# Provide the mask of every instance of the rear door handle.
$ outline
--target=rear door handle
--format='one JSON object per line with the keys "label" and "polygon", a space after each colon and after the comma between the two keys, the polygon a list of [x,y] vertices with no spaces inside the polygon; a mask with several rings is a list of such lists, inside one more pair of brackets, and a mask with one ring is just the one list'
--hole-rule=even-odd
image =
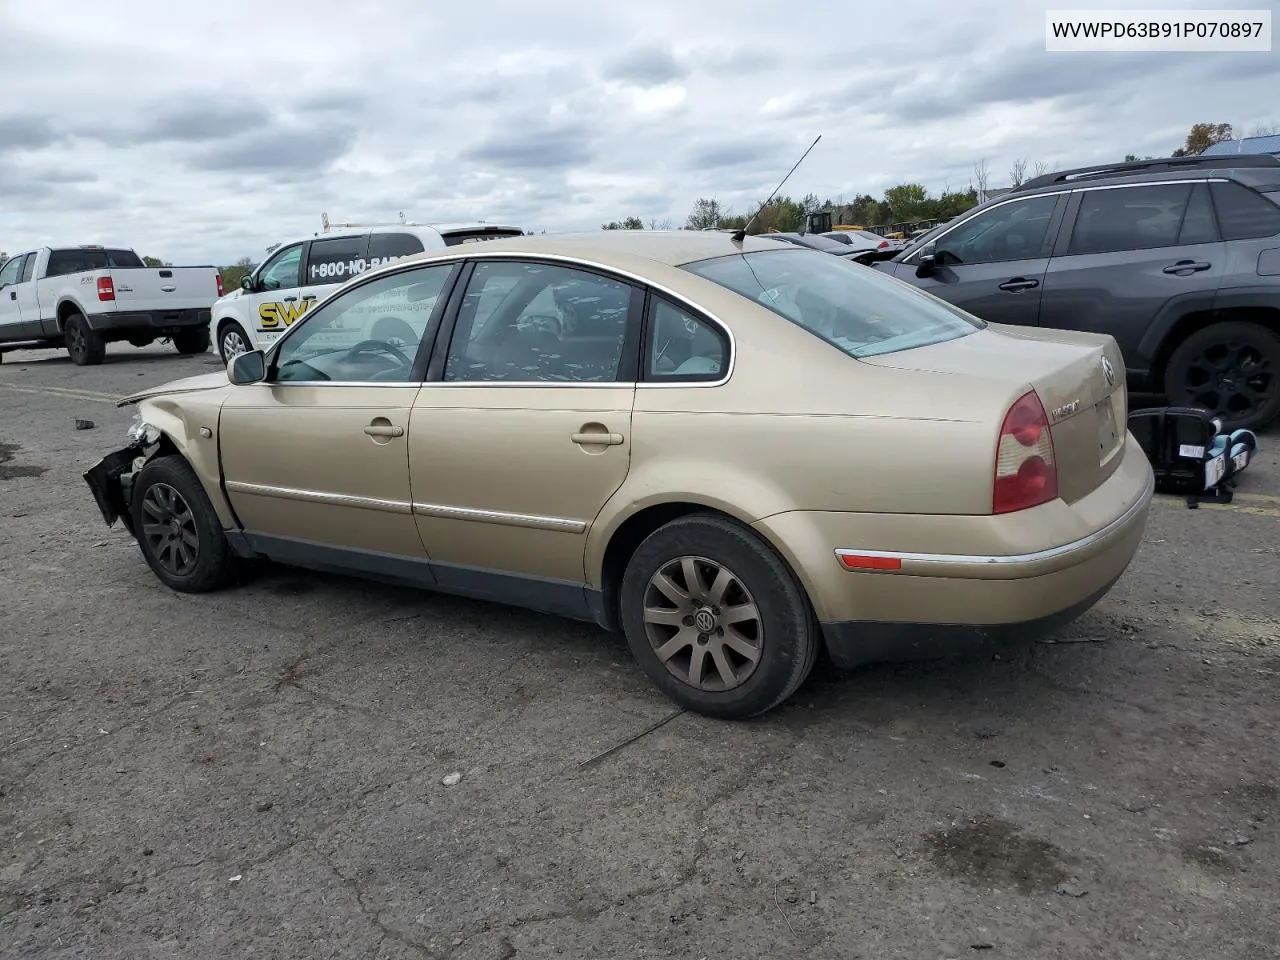
{"label": "rear door handle", "polygon": [[394,425],[382,425],[372,424],[364,427],[364,433],[372,437],[401,437],[404,433],[404,428]]}
{"label": "rear door handle", "polygon": [[10,295],[10,299],[12,300],[16,300],[17,299],[16,292],[11,291]]}
{"label": "rear door handle", "polygon": [[1010,292],[1017,292],[1038,287],[1040,282],[1036,279],[1014,278],[999,285],[999,289]]}
{"label": "rear door handle", "polygon": [[1167,274],[1178,274],[1205,271],[1211,268],[1210,262],[1183,260],[1167,266],[1163,268],[1163,272]]}
{"label": "rear door handle", "polygon": [[305,301],[313,301],[317,299],[317,295],[306,295],[301,298]]}
{"label": "rear door handle", "polygon": [[623,443],[623,435],[616,433],[583,432],[571,435],[572,442],[581,445],[619,445]]}

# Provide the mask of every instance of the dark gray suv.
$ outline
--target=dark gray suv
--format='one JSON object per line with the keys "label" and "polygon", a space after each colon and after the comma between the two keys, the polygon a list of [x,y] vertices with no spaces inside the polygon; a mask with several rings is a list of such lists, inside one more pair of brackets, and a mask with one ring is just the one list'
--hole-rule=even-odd
{"label": "dark gray suv", "polygon": [[872,265],[991,322],[1101,332],[1115,336],[1125,358],[1131,390],[1165,394],[1171,403],[1200,406],[1222,416],[1228,428],[1263,426],[1280,415],[1280,159],[1268,155],[1168,159],[1075,169],[1037,178],[934,229],[892,258]]}

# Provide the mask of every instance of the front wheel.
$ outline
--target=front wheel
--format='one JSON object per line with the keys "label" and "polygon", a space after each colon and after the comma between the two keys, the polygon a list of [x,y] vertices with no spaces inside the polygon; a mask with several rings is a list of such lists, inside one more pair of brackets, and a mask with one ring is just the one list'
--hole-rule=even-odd
{"label": "front wheel", "polygon": [[630,648],[645,673],[669,698],[696,712],[723,719],[744,719],[770,711],[791,696],[811,672],[819,647],[819,631],[803,588],[777,554],[753,532],[723,517],[697,513],[671,522],[644,539],[629,561],[620,589],[620,616]]}
{"label": "front wheel", "polygon": [[1280,415],[1280,335],[1260,324],[1244,321],[1230,321],[1213,324],[1193,333],[1172,352],[1165,373],[1165,391],[1171,404],[1205,408],[1223,420],[1225,430],[1262,428]]}
{"label": "front wheel", "polygon": [[227,584],[233,576],[235,561],[216,513],[193,469],[181,456],[172,455],[155,458],[142,469],[134,484],[131,509],[136,537],[145,560],[163,584],[179,592],[198,593],[211,591]]}
{"label": "front wheel", "polygon": [[228,364],[237,356],[250,351],[251,348],[249,338],[243,327],[237,322],[232,321],[223,325],[219,332],[218,348],[223,363]]}
{"label": "front wheel", "polygon": [[207,352],[210,346],[210,335],[207,327],[182,329],[173,335],[173,343],[177,351],[183,355],[192,355]]}

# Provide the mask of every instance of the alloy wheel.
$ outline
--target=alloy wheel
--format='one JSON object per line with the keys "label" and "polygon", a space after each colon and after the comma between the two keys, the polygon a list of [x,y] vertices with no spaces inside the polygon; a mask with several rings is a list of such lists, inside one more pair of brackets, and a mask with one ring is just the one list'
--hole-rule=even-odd
{"label": "alloy wheel", "polygon": [[155,483],[146,490],[142,502],[143,526],[142,533],[153,556],[167,573],[180,577],[187,576],[194,570],[199,557],[199,532],[190,506],[175,488],[165,483]]}
{"label": "alloy wheel", "polygon": [[763,651],[764,629],[757,603],[740,579],[725,565],[703,557],[685,556],[668,561],[651,577],[644,594],[643,615],[645,633],[654,653],[674,677],[702,691],[719,692],[734,689],[747,681],[759,665]]}
{"label": "alloy wheel", "polygon": [[248,347],[240,333],[234,329],[230,329],[223,334],[222,345],[222,352],[224,361],[229,363],[235,357],[248,352]]}
{"label": "alloy wheel", "polygon": [[1187,394],[1192,403],[1233,419],[1244,419],[1266,406],[1277,387],[1273,359],[1252,343],[1231,339],[1208,344],[1190,361],[1185,378]]}

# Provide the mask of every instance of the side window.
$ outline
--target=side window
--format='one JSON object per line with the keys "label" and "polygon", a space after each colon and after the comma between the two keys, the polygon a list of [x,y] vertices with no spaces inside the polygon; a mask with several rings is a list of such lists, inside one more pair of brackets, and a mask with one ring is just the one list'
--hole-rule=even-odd
{"label": "side window", "polygon": [[16,283],[23,267],[24,258],[20,256],[7,261],[0,270],[0,287],[4,287]]}
{"label": "side window", "polygon": [[1280,206],[1240,184],[1233,181],[1223,182],[1214,182],[1210,185],[1223,239],[1228,241],[1271,237],[1280,234]]}
{"label": "side window", "polygon": [[357,275],[366,269],[367,234],[355,236],[312,240],[310,249],[304,285],[314,285],[338,283]]}
{"label": "side window", "polygon": [[444,381],[616,382],[619,376],[628,342],[628,313],[634,289],[628,284],[576,269],[543,263],[481,261],[476,264],[462,303],[449,348],[444,374]]}
{"label": "side window", "polygon": [[402,383],[412,380],[412,368],[421,343],[437,314],[436,307],[455,265],[446,264],[393,273],[332,297],[304,316],[303,320],[281,341],[272,364],[275,381],[389,382]]}
{"label": "side window", "polygon": [[423,243],[417,236],[407,233],[374,233],[370,236],[367,257],[370,268],[408,256],[423,252],[425,248]]}
{"label": "side window", "polygon": [[36,253],[27,254],[26,262],[21,275],[19,282],[24,283],[28,282],[32,279],[36,263],[37,257]]}
{"label": "side window", "polygon": [[1043,256],[1048,229],[1058,199],[1056,195],[1032,197],[1002,204],[975,216],[938,240],[935,249],[940,264],[975,264],[1032,259]]}
{"label": "side window", "polygon": [[667,382],[719,381],[728,365],[729,343],[724,334],[708,322],[654,294],[651,298],[647,322],[648,334],[644,354],[645,358],[644,377],[646,381]]}
{"label": "side window", "polygon": [[302,248],[302,244],[297,244],[276,252],[266,263],[258,276],[258,286],[265,291],[290,288],[299,286],[299,279]]}
{"label": "side window", "polygon": [[1165,184],[1092,190],[1083,192],[1068,251],[1069,255],[1106,253],[1160,248],[1177,245],[1180,227],[1190,198],[1192,184]]}
{"label": "side window", "polygon": [[1212,206],[1206,184],[1198,184],[1193,189],[1178,236],[1178,245],[1186,245],[1215,242],[1219,239],[1218,227],[1214,219]]}

